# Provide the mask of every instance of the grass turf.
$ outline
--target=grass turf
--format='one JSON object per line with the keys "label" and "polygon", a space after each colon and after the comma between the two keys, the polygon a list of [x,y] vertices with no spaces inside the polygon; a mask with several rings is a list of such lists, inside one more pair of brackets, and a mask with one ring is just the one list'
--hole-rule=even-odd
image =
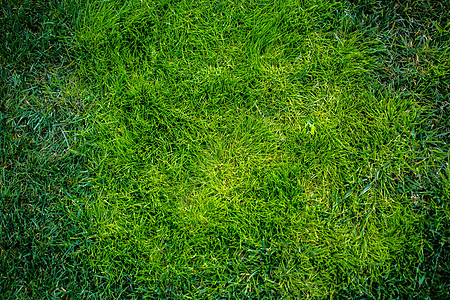
{"label": "grass turf", "polygon": [[[9,30],[31,38],[13,48],[15,56],[3,51],[2,93],[6,98],[2,110],[4,131],[2,147],[2,268],[14,276],[2,277],[2,290],[12,295],[125,297],[262,298],[347,297],[446,296],[448,292],[448,89],[448,13],[434,13],[412,1],[391,7],[375,1],[351,3],[303,1],[255,3],[249,2],[208,2],[93,1],[75,22],[77,42],[68,42],[51,22],[42,22],[37,35],[15,28]],[[27,106],[19,105],[32,84],[20,78],[48,75],[49,65],[58,61],[69,47],[76,47],[77,68],[83,83],[73,77],[77,86],[91,86],[82,103],[92,102],[87,127],[69,116],[80,115],[85,108],[74,108],[76,89],[70,92],[60,74],[40,83]],[[3,27],[22,22],[12,16],[30,17],[26,10],[3,10]],[[59,19],[70,28],[69,22],[56,13],[66,6],[55,7],[43,2],[50,10],[34,11],[38,16]],[[31,64],[25,69],[19,66],[28,59],[18,54],[48,58],[40,69]],[[438,2],[425,2],[437,12],[446,12],[448,7]],[[84,130],[85,150],[73,140],[81,138],[72,130]],[[63,115],[57,117],[46,103],[59,103]],[[74,173],[85,176],[86,162],[94,172],[93,178],[74,177]],[[49,163],[51,153],[60,153],[62,164]],[[27,148],[19,146],[29,139],[40,141]],[[50,41],[37,50],[31,46],[37,41]],[[57,130],[61,120],[72,129]],[[75,6],[64,13],[77,15]],[[66,76],[72,71],[58,67]],[[92,191],[85,185],[94,180]]]}
{"label": "grass turf", "polygon": [[89,295],[94,282],[89,272],[89,267],[74,258],[85,238],[77,224],[67,217],[68,195],[86,195],[88,190],[85,183],[89,181],[82,155],[76,153],[81,149],[80,135],[76,133],[85,127],[82,116],[85,110],[84,102],[89,100],[89,93],[77,83],[77,79],[73,75],[73,65],[68,54],[72,53],[73,39],[72,23],[80,6],[68,1],[1,1],[0,6],[0,211],[0,299],[56,299]]}
{"label": "grass turf", "polygon": [[430,245],[423,235],[426,217],[422,210],[423,205],[444,200],[420,197],[409,188],[409,174],[423,177],[427,169],[439,165],[443,184],[448,185],[447,172],[448,154],[445,142],[431,139],[436,154],[431,157],[424,140],[416,137],[425,132],[421,126],[428,107],[420,97],[395,93],[393,88],[382,89],[383,82],[369,72],[377,66],[376,55],[384,50],[378,42],[366,40],[343,4],[329,1],[241,2],[169,2],[101,1],[86,10],[85,24],[77,35],[83,54],[80,72],[102,93],[95,109],[94,126],[88,135],[93,145],[91,161],[96,173],[96,201],[89,209],[93,221],[91,229],[99,243],[90,252],[92,266],[119,280],[125,272],[135,281],[144,282],[150,291],[170,296],[211,297],[301,297],[334,295],[342,289],[363,290],[394,274],[401,274],[398,279],[405,282],[423,282],[426,272],[419,267],[425,259],[423,250]]}

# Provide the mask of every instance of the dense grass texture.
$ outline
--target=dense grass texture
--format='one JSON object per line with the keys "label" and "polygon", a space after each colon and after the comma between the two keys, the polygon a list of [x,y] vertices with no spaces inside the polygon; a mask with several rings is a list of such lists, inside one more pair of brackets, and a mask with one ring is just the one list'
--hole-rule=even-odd
{"label": "dense grass texture", "polygon": [[[374,290],[382,291],[381,295],[387,297],[448,299],[449,281],[449,213],[448,209],[449,191],[448,171],[449,153],[449,130],[450,124],[449,111],[450,63],[449,56],[450,42],[449,21],[450,3],[445,1],[404,1],[400,2],[382,1],[355,1],[351,9],[355,18],[359,23],[359,27],[364,29],[364,39],[378,40],[383,48],[377,53],[378,67],[373,73],[380,84],[378,88],[383,91],[394,91],[400,99],[413,98],[421,105],[422,109],[415,132],[421,155],[417,156],[412,165],[422,165],[422,172],[416,172],[411,168],[404,170],[405,181],[398,185],[399,191],[417,197],[422,204],[414,209],[425,217],[421,233],[428,246],[423,248],[423,260],[417,267],[425,272],[421,279],[418,275],[411,283],[400,279],[400,273],[394,282],[391,277],[380,283],[370,292],[364,291],[363,294],[374,298]],[[357,291],[352,291],[341,294],[346,297],[357,297]]]}
{"label": "dense grass texture", "polygon": [[93,285],[88,266],[73,258],[84,238],[76,223],[67,217],[67,209],[71,206],[67,195],[82,195],[88,192],[86,185],[89,180],[83,157],[76,152],[81,149],[82,142],[77,131],[81,131],[86,125],[81,117],[86,111],[84,104],[89,102],[91,95],[79,85],[72,73],[74,66],[68,53],[72,53],[73,39],[72,22],[81,6],[69,1],[0,1],[0,217],[0,299],[58,299],[70,296],[77,299],[84,295],[89,295]]}
{"label": "dense grass texture", "polygon": [[[83,52],[80,73],[102,95],[95,104],[93,126],[86,136],[92,143],[91,167],[96,170],[95,201],[88,209],[92,222],[90,229],[99,243],[90,250],[91,263],[95,269],[119,281],[125,274],[155,295],[173,297],[298,298],[331,296],[346,290],[365,292],[385,281],[402,282],[394,293],[403,294],[402,285],[421,286],[428,275],[421,267],[425,260],[424,251],[432,246],[424,235],[427,219],[424,207],[430,205],[448,212],[448,148],[445,141],[436,139],[433,128],[422,128],[429,108],[425,100],[413,94],[396,93],[395,87],[382,89],[383,81],[370,71],[378,67],[377,58],[384,50],[380,41],[365,39],[366,33],[342,3],[329,1],[210,2],[98,1],[88,7],[82,28],[77,35]],[[431,168],[439,181],[439,192],[428,198],[410,189],[410,176],[428,176]],[[439,224],[447,222],[448,215],[441,214]],[[449,70],[438,66],[433,71]],[[378,289],[375,293],[393,292]]]}
{"label": "dense grass texture", "polygon": [[449,298],[449,197],[450,193],[449,148],[449,5],[442,1],[271,1],[151,1],[147,0],[65,1],[0,1],[1,74],[0,79],[0,171],[0,294],[7,299],[78,298],[224,299],[385,298]]}

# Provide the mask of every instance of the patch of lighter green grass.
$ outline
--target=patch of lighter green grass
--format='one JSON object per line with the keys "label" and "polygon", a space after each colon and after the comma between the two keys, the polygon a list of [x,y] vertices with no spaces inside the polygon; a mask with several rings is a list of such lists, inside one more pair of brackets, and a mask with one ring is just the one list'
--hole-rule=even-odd
{"label": "patch of lighter green grass", "polygon": [[348,32],[343,4],[330,1],[209,2],[95,1],[86,12],[85,24],[78,34],[80,53],[84,52],[80,73],[101,91],[95,104],[91,140],[94,150],[91,160],[96,173],[96,199],[88,209],[94,222],[90,230],[98,242],[91,250],[90,262],[100,271],[119,281],[126,273],[155,293],[201,298],[258,296],[299,297],[332,295],[343,287],[355,287],[376,282],[395,267],[406,268],[417,260],[424,241],[414,233],[422,218],[410,209],[408,196],[395,191],[395,183],[402,179],[402,170],[409,165],[416,146],[412,133],[418,108],[413,100],[399,101],[395,96],[372,90],[368,72],[373,65],[371,45],[362,43],[357,32]]}

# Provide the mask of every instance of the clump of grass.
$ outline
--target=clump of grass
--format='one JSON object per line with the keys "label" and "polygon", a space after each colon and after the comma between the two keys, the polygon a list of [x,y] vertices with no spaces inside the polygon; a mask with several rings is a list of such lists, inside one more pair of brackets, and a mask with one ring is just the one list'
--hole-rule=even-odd
{"label": "clump of grass", "polygon": [[323,297],[347,291],[370,294],[382,282],[401,274],[400,294],[404,286],[421,285],[430,273],[420,267],[425,260],[423,249],[430,248],[430,240],[423,236],[429,218],[423,208],[448,198],[448,189],[430,198],[418,197],[408,188],[412,176],[426,176],[437,161],[443,166],[438,171],[443,186],[448,186],[446,143],[427,140],[442,146],[432,160],[424,159],[430,148],[424,147],[428,142],[417,135],[433,132],[423,128],[423,103],[412,95],[408,97],[393,88],[384,91],[378,88],[384,81],[372,76],[381,44],[365,39],[366,29],[357,29],[358,24],[342,3],[329,1],[205,2],[95,1],[86,9],[85,23],[77,33],[81,63],[79,73],[99,92],[87,137],[91,142],[91,168],[96,171],[95,202],[88,206],[88,213],[93,222],[88,229],[98,244],[89,249],[90,263],[97,270],[117,282],[128,280],[139,285],[130,285],[128,292],[156,296],[205,298],[232,297]]}

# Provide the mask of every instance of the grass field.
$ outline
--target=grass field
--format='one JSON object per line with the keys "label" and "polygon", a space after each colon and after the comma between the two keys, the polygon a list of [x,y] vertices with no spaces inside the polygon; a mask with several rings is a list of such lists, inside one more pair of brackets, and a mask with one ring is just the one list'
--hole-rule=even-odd
{"label": "grass field", "polygon": [[449,298],[449,205],[450,187],[449,154],[450,6],[442,1],[413,1],[394,3],[379,1],[140,1],[50,1],[1,1],[1,67],[0,238],[1,263],[0,293],[8,299],[24,298],[287,299],[322,298]]}

